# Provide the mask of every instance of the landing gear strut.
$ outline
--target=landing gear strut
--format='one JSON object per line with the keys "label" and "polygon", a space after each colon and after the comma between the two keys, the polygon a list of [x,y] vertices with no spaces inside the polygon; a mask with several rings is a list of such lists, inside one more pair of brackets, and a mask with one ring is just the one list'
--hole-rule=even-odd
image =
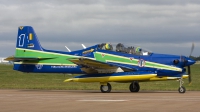
{"label": "landing gear strut", "polygon": [[110,92],[112,88],[110,84],[111,83],[107,83],[107,85],[101,85],[100,88],[101,92],[104,93],[110,93]]}
{"label": "landing gear strut", "polygon": [[182,79],[183,78],[179,79],[180,85],[179,90],[178,88],[179,93],[185,93],[186,90],[184,86],[182,86],[184,82]]}
{"label": "landing gear strut", "polygon": [[138,92],[140,90],[140,86],[138,82],[136,81],[134,81],[130,84],[129,89],[131,92]]}

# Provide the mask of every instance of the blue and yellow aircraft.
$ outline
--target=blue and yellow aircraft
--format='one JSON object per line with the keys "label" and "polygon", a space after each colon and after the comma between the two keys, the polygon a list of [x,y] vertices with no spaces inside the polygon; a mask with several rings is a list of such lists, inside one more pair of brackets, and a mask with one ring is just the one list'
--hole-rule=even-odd
{"label": "blue and yellow aircraft", "polygon": [[[186,89],[183,85],[183,79],[189,77],[189,82],[191,82],[190,65],[194,65],[195,61],[185,56],[172,55],[168,54],[159,54],[148,51],[136,46],[126,46],[121,43],[116,44],[116,46],[106,43],[97,44],[93,46],[80,50],[69,52],[57,51],[44,49],[40,44],[34,30],[31,26],[20,26],[18,29],[18,33],[16,45],[16,51],[14,57],[9,57],[5,60],[10,60],[14,61],[14,65],[13,69],[19,71],[23,72],[46,73],[64,73],[79,74],[81,75],[66,80],[63,82],[99,82],[101,92],[105,93],[109,93],[112,87],[109,82],[130,83],[129,90],[132,92],[139,92],[140,88],[139,82],[154,81],[179,80],[180,84],[179,89],[178,88],[179,93],[185,93]],[[188,67],[188,73],[187,75],[185,67]],[[192,46],[191,54],[192,52],[195,46]]]}

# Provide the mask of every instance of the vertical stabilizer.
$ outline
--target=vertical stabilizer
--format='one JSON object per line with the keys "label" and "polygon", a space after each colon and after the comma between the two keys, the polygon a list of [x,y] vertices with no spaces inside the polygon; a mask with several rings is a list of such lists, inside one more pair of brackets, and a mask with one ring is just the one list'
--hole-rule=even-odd
{"label": "vertical stabilizer", "polygon": [[18,29],[18,33],[16,47],[19,48],[31,49],[36,50],[43,50],[40,44],[36,34],[34,31],[34,29],[30,26],[20,26]]}
{"label": "vertical stabilizer", "polygon": [[35,32],[34,33],[34,29],[30,26],[21,26],[18,28],[18,32],[16,46],[16,52],[15,56],[18,57],[23,57],[27,56],[27,53],[29,53],[25,51],[29,50],[34,50],[43,51],[43,49],[39,42],[39,41]]}

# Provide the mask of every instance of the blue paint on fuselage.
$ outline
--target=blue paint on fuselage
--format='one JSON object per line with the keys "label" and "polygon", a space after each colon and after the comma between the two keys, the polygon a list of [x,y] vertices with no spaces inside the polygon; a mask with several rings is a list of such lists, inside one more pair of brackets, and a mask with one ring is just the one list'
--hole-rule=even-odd
{"label": "blue paint on fuselage", "polygon": [[13,69],[19,71],[23,72],[38,73],[67,73],[78,74],[82,74],[86,72],[81,71],[80,66],[74,66],[58,65],[45,65],[37,64],[39,65],[29,64],[14,64],[14,65]]}
{"label": "blue paint on fuselage", "polygon": [[92,49],[96,50],[98,46],[99,45],[96,45],[89,47],[85,49],[75,51],[71,52],[58,51],[54,50],[48,50],[43,48],[44,51],[47,52],[53,53],[64,54],[69,55],[82,56],[94,58],[94,57],[93,53],[91,53],[83,54],[84,51],[87,51]]}
{"label": "blue paint on fuselage", "polygon": [[[164,64],[170,66],[174,66],[182,69],[182,71],[166,70],[153,67],[152,68],[143,66],[123,64],[121,63],[114,63],[108,62],[108,64],[112,66],[116,66],[128,69],[126,72],[115,73],[99,74],[93,74],[78,76],[76,77],[93,77],[110,76],[119,75],[117,76],[126,75],[133,75],[152,74],[157,74],[157,76],[159,76],[181,77],[181,76],[186,73],[184,67],[189,66],[195,63],[195,61],[187,57],[183,56],[164,54],[160,54],[148,52],[148,54],[142,55],[141,52],[142,50],[139,48],[138,50],[136,47],[134,52],[130,52],[130,49],[122,49],[117,51],[111,51],[111,47],[110,45],[110,50],[102,50],[107,48],[102,46],[107,44],[103,43],[105,44],[98,44],[84,49],[71,52],[67,52],[51,50],[44,49],[40,44],[36,34],[31,26],[22,26],[24,27],[19,27],[18,32],[16,47],[16,48],[34,50],[49,53],[55,53],[67,55],[71,55],[78,58],[87,58],[91,59],[91,58],[95,59],[93,51],[94,52],[99,52],[106,53],[119,56],[141,60],[141,59],[146,61],[153,62],[159,64]],[[32,62],[27,60],[25,61],[26,60],[19,62],[15,62],[14,65],[13,69],[19,71],[24,72],[45,73],[64,73],[81,74],[85,74],[86,73],[81,70],[81,66],[77,65],[46,65],[44,65],[49,63],[42,64],[41,65],[39,61],[37,62]],[[26,56],[22,55],[22,58],[26,58]],[[127,50],[129,50],[129,53],[127,53]],[[117,46],[116,45],[116,50],[117,50]],[[59,64],[57,63],[52,63],[55,64]],[[131,46],[131,50],[133,50],[132,48]],[[133,54],[128,54],[131,53]]]}
{"label": "blue paint on fuselage", "polygon": [[[95,45],[81,50],[70,52],[56,51],[43,49],[43,51],[48,52],[58,53],[62,54],[71,55],[81,56],[90,58],[94,58],[94,56],[93,52],[96,52],[96,51],[110,54],[115,55],[131,58],[138,59],[144,59],[142,60],[153,62],[167,65],[174,66],[184,69],[185,66],[187,66],[191,65],[195,63],[195,61],[191,59],[184,56],[181,57],[188,61],[187,63],[185,62],[181,62],[181,60],[178,64],[174,64],[174,60],[180,60],[180,57],[181,56],[176,55],[162,54],[152,53],[148,55],[141,55],[131,54],[120,52],[106,50],[102,50],[98,48],[98,45]],[[14,70],[16,70],[24,72],[46,73],[72,73],[81,74],[85,73],[80,68],[82,67],[78,66],[74,66],[50,65],[43,65],[25,64],[14,64]],[[155,68],[145,67],[140,67],[137,65],[135,66],[126,64],[112,63],[115,65],[124,66],[128,68],[132,68],[135,73],[135,71],[146,72],[153,72],[157,73],[158,76],[167,76],[176,77],[185,74],[185,72],[184,70],[181,72],[170,70],[164,70]],[[85,54],[82,53],[85,51],[91,50],[92,49],[95,51],[91,52],[89,52]],[[123,72],[119,74],[126,74],[126,72]],[[109,62],[108,64],[113,64]]]}

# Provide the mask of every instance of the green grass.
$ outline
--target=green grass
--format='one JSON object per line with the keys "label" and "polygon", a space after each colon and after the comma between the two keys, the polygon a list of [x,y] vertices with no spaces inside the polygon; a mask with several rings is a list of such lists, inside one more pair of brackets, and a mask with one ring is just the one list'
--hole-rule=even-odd
{"label": "green grass", "polygon": [[[0,89],[37,89],[56,90],[99,90],[99,83],[84,83],[70,82],[64,83],[63,81],[68,78],[72,77],[75,75],[60,74],[56,74],[36,73],[24,73],[12,70],[12,65],[0,65]],[[140,84],[141,90],[177,90],[179,86],[179,82],[177,81],[157,81],[153,82],[141,82]],[[188,81],[186,78],[184,81],[184,86],[185,86],[187,90],[200,90],[200,64],[196,64],[196,65],[191,66],[192,76],[192,84],[190,85],[189,86]],[[113,90],[128,90],[129,84],[131,83],[113,83],[115,82],[111,83]]]}

